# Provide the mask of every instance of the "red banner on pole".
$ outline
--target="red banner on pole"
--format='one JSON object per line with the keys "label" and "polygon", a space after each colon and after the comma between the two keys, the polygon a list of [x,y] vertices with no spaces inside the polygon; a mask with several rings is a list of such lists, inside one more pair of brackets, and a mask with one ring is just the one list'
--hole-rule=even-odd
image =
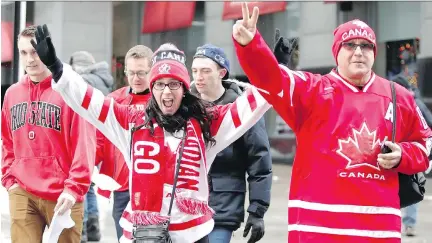
{"label": "red banner on pole", "polygon": [[[260,13],[260,15],[278,12],[282,12],[286,10],[286,8],[287,2],[285,1],[283,2],[248,2],[248,7],[250,12],[252,11],[255,6],[259,7]],[[229,20],[242,18],[242,9],[241,11],[242,5],[241,7],[242,2],[237,2],[226,1],[224,4],[223,14],[222,19],[225,20]]]}
{"label": "red banner on pole", "polygon": [[144,8],[144,13],[142,25],[142,33],[154,33],[167,31],[190,27],[194,18],[195,12],[195,8],[196,2],[146,2]]}

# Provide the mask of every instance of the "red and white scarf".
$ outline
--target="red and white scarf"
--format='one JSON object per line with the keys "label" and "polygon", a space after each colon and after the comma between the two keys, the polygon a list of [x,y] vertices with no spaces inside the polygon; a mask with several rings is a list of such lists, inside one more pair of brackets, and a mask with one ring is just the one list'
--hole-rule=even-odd
{"label": "red and white scarf", "polygon": [[[132,222],[135,225],[154,225],[163,223],[169,219],[167,215],[161,215],[164,195],[164,184],[173,185],[178,152],[182,143],[180,142],[174,153],[169,147],[165,140],[163,128],[155,125],[154,132],[152,136],[149,129],[141,129],[134,132],[132,139],[132,155],[131,206],[133,211]],[[205,163],[205,147],[201,133],[201,128],[196,120],[188,121],[184,149],[182,156],[177,184],[175,201],[176,205],[181,212],[192,215],[206,214],[213,214],[214,212],[208,205],[208,198],[206,201],[193,198],[194,193],[198,193],[200,180],[207,176],[200,176],[200,171],[201,163]]]}

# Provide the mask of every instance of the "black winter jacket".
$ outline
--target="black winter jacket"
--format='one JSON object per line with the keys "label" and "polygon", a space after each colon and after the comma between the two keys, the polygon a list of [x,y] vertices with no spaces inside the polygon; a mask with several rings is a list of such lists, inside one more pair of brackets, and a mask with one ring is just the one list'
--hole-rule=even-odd
{"label": "black winter jacket", "polygon": [[412,92],[417,106],[418,106],[426,122],[431,129],[432,127],[432,114],[431,112],[423,101],[420,92],[417,88],[410,84],[408,80],[405,76],[400,74],[401,75],[397,75],[391,80],[399,84]]}
{"label": "black winter jacket", "polygon": [[[214,216],[215,226],[220,226],[225,227],[234,231],[239,228],[245,217],[244,207],[245,203],[246,189],[246,172],[248,175],[247,179],[249,188],[249,206],[247,211],[256,215],[256,216],[263,217],[269,206],[272,181],[272,162],[270,152],[270,146],[263,117],[250,130],[232,144],[217,155],[209,173],[209,181],[210,193],[209,204],[216,212]],[[227,81],[223,81],[223,85],[226,90],[222,97],[214,102],[216,104],[225,104],[233,102],[242,92],[239,86],[234,83]],[[192,93],[197,94],[196,87],[192,83],[191,90]]]}
{"label": "black winter jacket", "polygon": [[417,105],[419,107],[422,114],[426,121],[426,122],[431,129],[432,127],[432,114],[431,112],[423,101],[422,98],[418,89],[413,89],[414,95],[415,93],[414,97]]}

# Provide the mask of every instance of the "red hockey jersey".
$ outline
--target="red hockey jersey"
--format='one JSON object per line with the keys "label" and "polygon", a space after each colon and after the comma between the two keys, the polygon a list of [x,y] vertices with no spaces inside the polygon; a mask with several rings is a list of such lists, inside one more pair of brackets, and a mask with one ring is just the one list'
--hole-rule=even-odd
{"label": "red hockey jersey", "polygon": [[[384,242],[388,243],[401,241],[401,217],[398,192],[398,172],[409,174],[425,171],[428,166],[428,157],[431,145],[430,138],[432,134],[409,91],[396,84],[397,100],[397,110],[393,111],[390,85],[389,81],[373,74],[362,90],[340,77],[335,70],[324,76],[305,72],[296,72],[278,64],[273,54],[258,32],[250,44],[243,47],[234,40],[237,55],[241,65],[252,84],[269,94],[265,97],[297,135],[297,149],[292,174],[288,210],[288,243],[327,242],[346,242],[367,243]],[[391,140],[392,122],[393,112],[397,112],[398,119],[397,123],[396,142],[402,147],[402,157],[399,167],[387,171],[377,164],[377,156],[380,152],[380,147],[385,139]]]}
{"label": "red hockey jersey", "polygon": [[[130,171],[130,190],[140,183],[151,182],[134,180],[133,174],[155,174],[163,165],[166,161],[163,156],[167,157],[172,153],[164,153],[167,149],[172,147],[173,143],[179,144],[182,139],[166,134],[162,130],[163,135],[148,136],[149,132],[146,127],[136,130],[132,136],[132,127],[144,124],[145,112],[130,106],[118,104],[111,98],[107,98],[98,90],[85,83],[79,74],[74,72],[69,65],[63,63],[63,75],[56,84],[53,80],[52,88],[59,93],[70,107],[101,131],[122,153]],[[217,143],[213,146],[205,147],[197,144],[204,144],[200,125],[188,125],[188,132],[193,129],[195,136],[186,137],[182,160],[192,163],[189,168],[197,166],[195,172],[189,175],[179,171],[179,182],[182,178],[186,182],[179,185],[176,189],[184,189],[183,186],[194,182],[197,186],[195,191],[191,192],[186,191],[191,202],[205,201],[207,205],[208,193],[207,173],[216,155],[230,144],[239,138],[257,122],[271,106],[266,101],[255,88],[251,87],[232,103],[222,106],[215,106],[216,117],[211,124],[210,132]],[[181,210],[182,206],[174,199],[170,224],[170,235],[174,243],[192,243],[197,241],[210,233],[214,225],[212,214],[194,213]],[[130,196],[134,203],[127,206],[120,223],[124,230],[124,234],[119,242],[131,242],[131,234],[133,226],[131,220],[130,213],[137,208],[142,199],[139,191]],[[174,171],[172,168],[172,177],[163,186],[161,214],[166,215],[170,203],[171,189],[174,177]],[[151,164],[155,167],[140,167],[146,164]],[[163,143],[155,143],[156,140],[163,141]],[[155,131],[160,130],[156,124]],[[194,141],[193,146],[188,143]]]}
{"label": "red hockey jersey", "polygon": [[[129,182],[129,170],[124,160],[124,158],[120,150],[113,144],[99,131],[97,131],[97,142],[96,161],[96,165],[100,165],[100,173],[111,177],[118,182],[122,187],[116,191],[124,191],[128,190]],[[146,104],[151,95],[150,93],[147,94],[137,95],[130,92],[131,87],[126,86],[111,93],[107,96],[112,97],[119,104],[129,105],[138,110],[144,110]],[[98,193],[103,196],[109,198],[112,192],[99,189],[98,187]]]}

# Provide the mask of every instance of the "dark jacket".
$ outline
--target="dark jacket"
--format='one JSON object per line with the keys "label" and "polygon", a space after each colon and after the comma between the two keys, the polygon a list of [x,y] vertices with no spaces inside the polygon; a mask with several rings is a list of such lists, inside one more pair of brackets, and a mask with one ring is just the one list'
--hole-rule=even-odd
{"label": "dark jacket", "polygon": [[416,103],[420,110],[429,127],[432,128],[432,114],[428,108],[423,101],[420,92],[417,88],[410,84],[408,80],[405,76],[401,75],[397,75],[391,80],[399,84],[412,92]]}
{"label": "dark jacket", "polygon": [[[431,112],[423,101],[420,92],[417,87],[415,87],[409,83],[408,79],[403,75],[397,75],[391,80],[399,84],[412,92],[417,106],[418,106],[428,126],[432,129],[432,114]],[[429,156],[429,160],[432,160],[432,152]]]}
{"label": "dark jacket", "polygon": [[[264,117],[261,120],[236,141],[217,155],[209,173],[209,179],[210,195],[209,204],[215,211],[214,219],[216,226],[223,226],[236,231],[244,221],[245,215],[244,210],[246,190],[246,173],[248,174],[249,194],[250,205],[247,211],[261,217],[263,217],[269,206],[272,181],[272,162],[270,152],[270,147],[265,125]],[[223,84],[226,90],[222,97],[214,102],[216,104],[226,104],[234,101],[243,92],[235,83],[224,81]],[[191,88],[192,93],[197,94],[196,88],[193,84]]]}
{"label": "dark jacket", "polygon": [[432,129],[432,114],[431,112],[423,101],[420,95],[420,93],[418,89],[415,88],[413,89],[415,101],[421,112],[429,127]]}

